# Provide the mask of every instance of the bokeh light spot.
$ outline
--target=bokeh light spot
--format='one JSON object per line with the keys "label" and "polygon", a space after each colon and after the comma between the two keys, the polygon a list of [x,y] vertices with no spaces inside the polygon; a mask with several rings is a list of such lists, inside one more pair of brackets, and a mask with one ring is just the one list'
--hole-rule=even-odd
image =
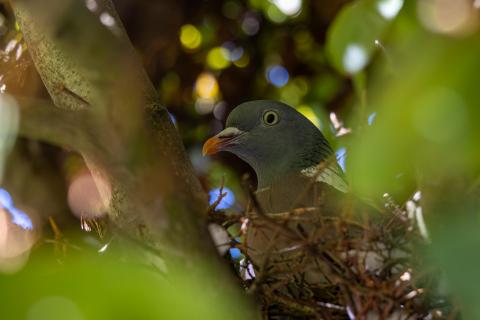
{"label": "bokeh light spot", "polygon": [[[226,194],[221,200],[216,207],[217,210],[224,210],[229,208],[233,206],[235,202],[235,197],[231,189],[227,188],[228,187],[223,187],[222,193],[226,193]],[[212,205],[219,199],[220,195],[220,188],[214,188],[216,189],[212,189],[209,193],[209,204]]]}
{"label": "bokeh light spot", "polygon": [[213,69],[218,70],[227,68],[230,64],[229,58],[229,54],[228,50],[222,47],[215,47],[210,50],[207,55],[207,65]]}
{"label": "bokeh light spot", "polygon": [[240,67],[238,68],[242,68],[247,67],[250,61],[250,57],[248,53],[246,52],[244,52],[242,56],[237,60],[233,62],[235,66]]}
{"label": "bokeh light spot", "polygon": [[115,20],[113,17],[113,16],[106,12],[104,12],[100,14],[100,20],[102,24],[110,28],[114,26],[115,24]]}
{"label": "bokeh light spot", "polygon": [[314,124],[317,128],[320,128],[321,125],[319,120],[315,113],[310,106],[306,105],[302,105],[298,107],[297,110],[298,111]]}
{"label": "bokeh light spot", "polygon": [[[37,238],[37,234],[32,231],[33,225],[28,215],[19,209],[13,207],[7,208],[0,207],[0,272],[7,273],[14,273],[20,270],[27,262],[31,249]],[[22,223],[29,227],[27,228],[19,226],[14,221],[16,214],[27,218],[20,223]],[[14,211],[12,215],[11,210]]]}
{"label": "bokeh light spot", "polygon": [[474,5],[471,0],[458,0],[454,1],[446,0],[425,0],[417,2],[417,12],[420,20],[426,28],[434,32],[456,35],[464,35],[469,34],[478,28],[479,22],[478,15]]}
{"label": "bokeh light spot", "polygon": [[7,54],[13,51],[17,45],[18,44],[18,40],[17,39],[13,39],[9,41],[5,47],[5,53],[7,53]]}
{"label": "bokeh light spot", "polygon": [[230,42],[226,42],[221,46],[224,48],[228,51],[228,60],[234,62],[239,60],[243,56],[244,50],[242,47],[237,47],[234,43]]}
{"label": "bokeh light spot", "polygon": [[237,248],[231,248],[229,251],[230,254],[232,259],[235,260],[239,260],[242,256],[241,251]]}
{"label": "bokeh light spot", "polygon": [[195,105],[194,106],[197,113],[202,114],[208,114],[212,112],[215,106],[215,100],[210,98],[199,98],[195,101]]}
{"label": "bokeh light spot", "polygon": [[6,210],[11,213],[12,219],[12,223],[13,223],[17,225],[26,230],[31,230],[33,229],[33,225],[32,221],[28,215],[24,212],[23,211],[13,207]]}
{"label": "bokeh light spot", "polygon": [[367,120],[368,124],[368,125],[372,125],[377,115],[377,114],[378,113],[374,112],[369,115]]}
{"label": "bokeh light spot", "polygon": [[377,4],[377,8],[379,12],[385,19],[390,20],[396,17],[402,8],[404,3],[404,0],[379,0]]}
{"label": "bokeh light spot", "polygon": [[284,14],[288,16],[294,16],[300,13],[302,8],[302,0],[272,0],[271,2]]}
{"label": "bokeh light spot", "polygon": [[86,0],[85,3],[86,1],[86,6],[89,10],[93,12],[97,10],[98,9],[98,5],[96,1],[94,0]]}
{"label": "bokeh light spot", "polygon": [[214,75],[208,72],[202,72],[197,78],[195,85],[195,92],[198,97],[205,99],[216,99],[219,94],[219,86],[217,81]]}
{"label": "bokeh light spot", "polygon": [[13,200],[11,196],[8,192],[8,191],[2,188],[0,188],[0,206],[4,208],[9,208],[13,207]]}
{"label": "bokeh light spot", "polygon": [[78,218],[82,217],[91,219],[100,217],[104,215],[109,206],[111,198],[111,189],[109,184],[106,180],[99,177],[95,178],[89,173],[84,173],[78,175],[71,183],[68,190],[68,203],[71,210]]}
{"label": "bokeh light spot", "polygon": [[345,147],[341,147],[343,148],[339,148],[336,152],[336,158],[339,165],[345,173],[346,171],[346,161],[347,151]]}
{"label": "bokeh light spot", "polygon": [[202,35],[198,29],[194,26],[190,24],[189,24],[182,26],[180,32],[180,41],[183,47],[189,50],[193,50],[197,48],[201,45],[202,41]]}
{"label": "bokeh light spot", "polygon": [[249,13],[247,14],[246,14],[242,22],[241,27],[244,33],[250,36],[254,35],[259,32],[260,27],[260,23],[258,19],[255,14]]}
{"label": "bokeh light spot", "polygon": [[271,21],[275,23],[280,23],[284,22],[287,18],[287,17],[276,5],[272,4],[273,5],[269,5],[266,12],[267,18]]}
{"label": "bokeh light spot", "polygon": [[0,187],[0,209],[5,209],[7,213],[9,213],[12,219],[12,223],[17,225],[26,230],[33,230],[33,225],[32,221],[28,215],[14,206],[14,203],[12,198],[8,191]]}
{"label": "bokeh light spot", "polygon": [[295,78],[282,88],[280,96],[282,100],[291,105],[299,105],[303,97],[307,94],[309,90],[309,86],[307,81],[302,77]]}
{"label": "bokeh light spot", "polygon": [[177,126],[177,121],[175,115],[170,112],[168,112],[168,115],[170,120],[175,127]]}
{"label": "bokeh light spot", "polygon": [[272,84],[277,87],[282,87],[286,85],[288,83],[289,79],[289,74],[286,68],[280,65],[275,65],[268,67],[266,71],[266,77],[268,81]]}
{"label": "bokeh light spot", "polygon": [[352,44],[346,47],[343,59],[343,64],[345,71],[352,74],[356,73],[360,71],[364,68],[367,63],[367,54],[365,49],[361,45],[357,44]]}

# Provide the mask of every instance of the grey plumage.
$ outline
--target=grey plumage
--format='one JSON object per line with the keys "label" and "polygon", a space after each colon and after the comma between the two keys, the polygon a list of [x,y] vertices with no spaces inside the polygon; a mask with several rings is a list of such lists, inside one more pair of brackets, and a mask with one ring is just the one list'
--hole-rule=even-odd
{"label": "grey plumage", "polygon": [[[303,215],[303,222],[292,220],[285,225],[294,232],[300,229],[309,237],[314,236],[319,215],[334,215],[341,211],[339,198],[344,195],[339,191],[346,192],[348,188],[344,175],[335,158],[335,154],[321,131],[306,118],[292,107],[280,102],[264,100],[245,102],[236,107],[227,118],[226,129],[207,141],[204,146],[204,154],[211,154],[221,151],[231,152],[249,164],[254,170],[257,176],[258,184],[256,195],[261,210],[266,214],[284,213],[299,208],[316,208]],[[269,252],[270,261],[288,261],[298,263],[304,263],[298,257],[299,246],[287,234],[278,234],[278,229],[262,220],[251,217],[245,242],[249,256],[257,272],[265,262],[265,252]],[[322,281],[323,276],[315,271],[305,273],[306,278],[313,282]],[[278,262],[276,267],[283,268],[284,262]]]}
{"label": "grey plumage", "polygon": [[[297,173],[301,173],[309,177],[316,177],[320,181],[327,183],[341,191],[347,191],[347,185],[342,171],[336,161],[334,152],[320,130],[301,114],[293,108],[281,102],[264,100],[257,100],[244,103],[236,107],[227,118],[226,127],[238,129],[241,133],[229,143],[224,145],[221,150],[233,153],[249,164],[254,170],[257,176],[259,189],[269,186],[283,177]],[[278,122],[273,124],[266,123],[264,117],[268,112],[275,113],[278,117]],[[221,132],[218,136],[222,136]]]}

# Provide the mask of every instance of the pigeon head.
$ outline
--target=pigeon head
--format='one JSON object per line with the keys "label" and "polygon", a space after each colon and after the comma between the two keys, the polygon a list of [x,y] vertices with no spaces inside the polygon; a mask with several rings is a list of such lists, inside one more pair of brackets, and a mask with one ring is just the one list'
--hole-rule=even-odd
{"label": "pigeon head", "polygon": [[264,100],[245,102],[236,107],[229,115],[226,122],[226,128],[215,136],[206,141],[203,147],[203,155],[210,155],[222,151],[231,152],[249,164],[254,170],[257,176],[259,188],[265,187],[283,176],[317,165],[331,156],[333,152],[322,133],[306,118],[293,108],[281,102]]}

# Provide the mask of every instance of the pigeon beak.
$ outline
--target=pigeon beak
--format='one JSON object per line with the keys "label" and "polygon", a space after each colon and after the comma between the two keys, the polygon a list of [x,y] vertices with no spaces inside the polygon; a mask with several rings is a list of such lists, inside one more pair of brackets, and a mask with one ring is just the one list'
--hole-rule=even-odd
{"label": "pigeon beak", "polygon": [[204,143],[202,152],[204,156],[211,155],[223,150],[227,146],[229,145],[239,137],[244,132],[234,127],[228,127],[222,131],[209,139]]}

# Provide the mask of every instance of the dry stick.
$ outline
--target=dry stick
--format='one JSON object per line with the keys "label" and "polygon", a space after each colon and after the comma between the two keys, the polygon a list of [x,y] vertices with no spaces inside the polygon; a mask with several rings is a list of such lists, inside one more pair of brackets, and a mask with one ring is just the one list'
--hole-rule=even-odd
{"label": "dry stick", "polygon": [[[248,188],[249,193],[252,203],[254,207],[258,213],[258,215],[277,226],[280,226],[282,230],[286,230],[288,234],[293,233],[296,239],[297,234],[295,233],[286,226],[289,221],[295,206],[297,202],[301,201],[315,181],[316,177],[310,185],[305,189],[295,201],[291,211],[286,213],[283,217],[284,222],[280,224],[275,221],[266,215],[257,200],[256,195],[252,192],[251,188]],[[270,239],[268,244],[263,263],[260,269],[260,274],[255,278],[256,282],[260,282],[264,276],[265,270],[270,260],[271,256],[275,243],[278,238],[280,234],[280,229],[276,229],[273,235]],[[256,289],[255,282],[251,287],[252,291]]]}
{"label": "dry stick", "polygon": [[[316,179],[321,173],[328,163],[329,162],[323,162],[319,167],[317,173],[308,186],[297,199],[296,202],[299,202],[303,198],[314,183],[316,183]],[[275,233],[271,239],[269,244],[267,247],[267,256],[264,262],[264,267],[260,270],[264,271],[266,266],[269,261],[272,249],[273,249],[273,244],[279,234],[278,228]],[[286,227],[286,224],[293,213],[298,213],[293,210],[287,213],[282,213],[282,218],[286,220],[282,223],[282,227]],[[252,200],[254,207],[257,207],[257,211],[263,213],[260,207],[256,201],[255,195],[251,195]],[[262,277],[263,275],[262,273],[257,279]],[[344,270],[349,270],[348,268],[344,268]],[[263,214],[263,218],[267,215]],[[277,224],[279,223],[274,223]]]}
{"label": "dry stick", "polygon": [[[372,306],[372,308],[378,310],[379,314],[383,316],[387,315],[392,312],[394,306],[398,304],[399,299],[398,296],[401,295],[402,288],[396,288],[393,281],[387,285],[387,287],[381,286],[384,282],[380,280],[376,281],[365,276],[366,270],[360,269],[361,273],[361,281],[374,281],[372,288],[360,288],[352,286],[348,283],[349,279],[343,279],[339,274],[340,270],[334,271],[338,265],[331,265],[329,270],[333,278],[342,292],[347,304],[355,309],[360,310],[354,314],[362,314],[366,312],[368,306]],[[295,214],[300,213],[293,210],[290,212],[284,212],[277,215],[267,214],[262,215],[260,214],[256,218],[260,219],[266,217],[279,219],[279,218],[287,220]],[[342,266],[344,271],[350,272],[350,280],[355,279],[355,275],[351,273],[351,269],[344,265],[341,261],[336,261]],[[275,286],[263,292],[272,295],[276,288]],[[389,226],[393,225],[394,220],[398,220],[398,217],[392,217],[389,222]],[[363,225],[356,225],[365,232],[370,231]],[[381,308],[377,301],[382,301],[387,304]],[[364,232],[364,241],[372,241]],[[403,284],[403,289],[408,288],[409,284]],[[257,207],[257,211],[262,214],[261,207]],[[288,302],[280,299],[280,303],[286,304]],[[415,233],[410,232],[406,232],[407,236]],[[360,297],[367,297],[366,301]],[[322,251],[328,255],[328,251]],[[353,247],[359,248],[357,244]],[[391,247],[388,252],[394,249]],[[390,295],[393,289],[393,296]],[[255,201],[255,197],[252,197],[253,201]],[[377,252],[381,248],[376,248]],[[360,266],[358,261],[356,266]],[[339,220],[333,218],[330,220]],[[327,264],[330,263],[327,258]],[[383,237],[380,233],[378,236]],[[322,261],[326,260],[321,257]],[[274,221],[277,226],[279,224]]]}
{"label": "dry stick", "polygon": [[[300,219],[300,217],[294,217],[297,215],[301,215],[305,213],[309,213],[317,211],[319,209],[316,207],[307,207],[303,208],[300,208],[294,209],[291,211],[282,212],[276,213],[265,213],[264,215],[274,220],[287,219],[292,219],[296,218]],[[252,214],[249,216],[255,219],[256,218],[263,218],[263,216],[254,214]]]}
{"label": "dry stick", "polygon": [[227,194],[228,193],[223,193],[224,183],[224,177],[222,176],[221,182],[220,184],[219,195],[217,199],[209,206],[207,210],[208,214],[210,214],[215,211],[216,208],[223,199]]}
{"label": "dry stick", "polygon": [[248,192],[251,202],[258,214],[258,216],[262,217],[264,220],[270,223],[279,227],[293,238],[297,238],[298,236],[295,232],[285,226],[285,224],[280,224],[266,214],[258,201],[258,200],[255,194],[251,188],[248,188]]}
{"label": "dry stick", "polygon": [[[342,285],[341,288],[343,292],[344,290],[344,296],[348,298],[351,295],[347,292],[349,291],[347,286]],[[322,170],[325,169],[325,163],[323,166],[319,166],[318,171],[316,175],[316,177],[318,177]],[[358,306],[358,303],[353,303],[353,300],[357,300],[358,302],[358,299],[353,299],[351,296],[350,299],[350,303],[346,303],[349,304],[353,307],[356,305]],[[344,270],[348,271],[352,271],[347,267],[346,269],[344,266]],[[311,180],[313,180],[312,184],[316,182],[316,178]],[[308,190],[311,186],[311,185],[305,190],[309,191]],[[304,196],[305,193],[300,196]]]}
{"label": "dry stick", "polygon": [[[339,265],[343,271],[348,273],[349,277],[348,281],[352,281],[356,278],[352,271],[348,266],[344,265],[342,261],[338,259],[334,259],[334,255],[333,255],[327,251],[323,251],[323,255],[320,255],[320,253],[314,252],[310,252],[313,256],[319,258],[322,262],[320,265],[315,258],[314,260],[316,263],[318,268],[326,275],[327,279],[336,283],[342,292],[344,297],[347,300],[345,305],[349,305],[355,310],[358,303],[353,301],[356,300],[351,295],[349,288],[351,285],[351,283],[344,283],[346,282],[336,269]],[[335,262],[335,264],[332,263]]]}
{"label": "dry stick", "polygon": [[[306,267],[306,262],[304,261],[294,269],[288,271],[283,274],[288,275],[290,275],[289,274],[294,276],[300,272],[304,271]],[[274,291],[284,285],[289,283],[288,282],[292,279],[288,278],[274,284],[269,287],[269,291],[273,292]]]}
{"label": "dry stick", "polygon": [[[387,305],[383,310],[382,318],[386,319],[391,313],[391,312],[394,307],[394,303],[393,301],[389,301],[387,304]],[[401,319],[400,316],[399,314],[399,319]]]}
{"label": "dry stick", "polygon": [[264,276],[266,267],[269,263],[274,246],[276,241],[280,235],[280,231],[284,231],[294,239],[302,241],[304,239],[297,239],[299,238],[297,234],[286,226],[287,221],[281,224],[278,223],[274,220],[266,215],[263,209],[260,205],[256,196],[253,192],[252,189],[247,187],[252,204],[259,215],[272,225],[276,227],[273,235],[270,239],[265,253],[265,257],[263,262],[259,269],[260,271],[259,276],[255,277],[255,281],[251,287],[250,286],[249,292],[255,291],[257,286],[256,283],[260,282]]}
{"label": "dry stick", "polygon": [[[275,288],[272,288],[273,291]],[[345,311],[345,309],[342,310]],[[337,280],[336,282],[338,282]]]}
{"label": "dry stick", "polygon": [[268,296],[267,297],[276,302],[279,303],[289,306],[291,309],[299,311],[303,313],[316,315],[318,310],[314,306],[298,302],[288,297],[276,295],[272,295],[269,291],[264,293]]}
{"label": "dry stick", "polygon": [[[380,279],[377,285],[371,288],[364,288],[363,290],[359,289],[360,292],[355,293],[358,302],[358,297],[363,296],[369,297],[366,303],[364,303],[360,314],[363,315],[369,310],[376,306],[379,312],[380,313],[388,314],[398,300],[398,299],[394,293],[392,298],[389,293],[393,290],[389,287],[393,286],[394,291],[396,287],[394,278],[390,283],[391,284],[387,283],[387,287],[384,286],[384,281]],[[374,303],[379,299],[382,301],[386,301],[387,305],[383,310],[378,309],[380,307]],[[380,286],[380,290],[378,290],[378,286]],[[353,287],[352,290],[356,290]]]}
{"label": "dry stick", "polygon": [[[296,208],[295,207],[308,193],[311,188],[318,182],[317,180],[324,171],[331,168],[330,167],[331,165],[336,163],[336,159],[334,154],[328,158],[324,161],[319,164],[316,169],[315,175],[311,178],[309,182],[303,191],[299,194],[297,198],[294,202],[292,206],[292,208]],[[341,216],[347,216],[347,213],[352,211],[352,204],[350,200],[349,202],[350,206],[345,206],[343,212],[341,212]]]}
{"label": "dry stick", "polygon": [[331,157],[325,161],[324,161],[317,166],[315,174],[310,180],[306,187],[304,189],[297,197],[293,203],[291,209],[295,208],[297,204],[301,202],[307,194],[311,187],[316,183],[318,178],[329,165],[333,163],[334,159],[333,155],[332,157]]}

